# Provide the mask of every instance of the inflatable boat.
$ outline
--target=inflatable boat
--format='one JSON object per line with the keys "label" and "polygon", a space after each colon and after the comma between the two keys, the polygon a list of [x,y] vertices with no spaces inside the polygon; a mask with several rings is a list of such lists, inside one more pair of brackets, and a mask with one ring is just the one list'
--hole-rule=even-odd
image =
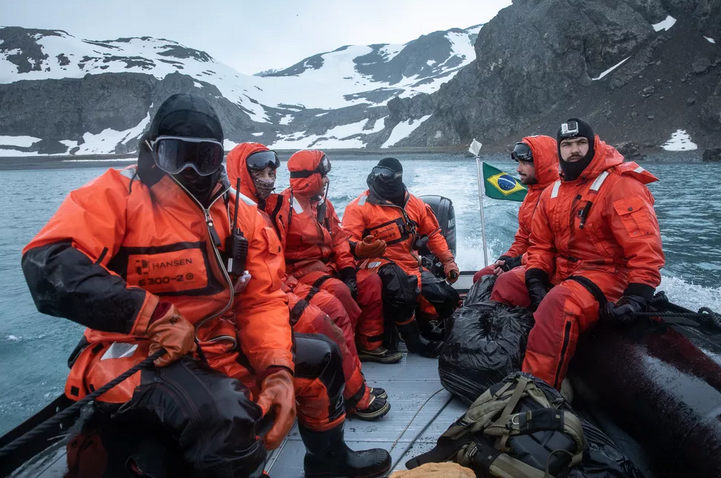
{"label": "inflatable boat", "polygon": [[[659,316],[642,319],[629,326],[613,327],[601,324],[585,336],[579,345],[569,373],[574,389],[574,408],[613,439],[619,448],[650,478],[721,477],[721,325],[713,320],[698,321],[699,316],[660,297],[653,305]],[[404,353],[402,362],[392,365],[365,363],[363,369],[369,385],[386,388],[393,407],[392,412],[378,422],[365,422],[349,418],[346,423],[346,440],[352,448],[382,447],[390,450],[394,469],[402,469],[407,460],[432,448],[438,438],[468,407],[440,385],[437,360]],[[27,477],[63,477],[68,471],[67,431],[83,414],[75,414],[19,445],[17,440],[37,430],[40,425],[75,403],[60,395],[35,415],[0,438],[0,476]],[[172,441],[130,433],[110,425],[103,444],[112,443],[113,450],[108,452],[106,477],[182,476],[182,462],[174,452]],[[279,448],[269,455],[266,470],[273,478],[298,477],[302,475],[304,448],[295,426]],[[451,249],[456,250],[455,217],[451,201],[438,195],[423,198],[434,210]],[[470,288],[474,271],[465,271],[454,286],[462,295]],[[436,265],[434,259],[426,250],[425,264],[431,271]],[[137,461],[139,448],[146,457],[152,457],[147,465]]]}

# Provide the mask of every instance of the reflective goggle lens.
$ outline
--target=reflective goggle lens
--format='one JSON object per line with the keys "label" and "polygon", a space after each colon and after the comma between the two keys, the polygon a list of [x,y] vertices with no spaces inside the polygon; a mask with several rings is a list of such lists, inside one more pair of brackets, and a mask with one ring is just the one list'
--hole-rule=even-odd
{"label": "reflective goggle lens", "polygon": [[274,151],[260,151],[250,155],[247,159],[247,166],[249,170],[262,170],[269,166],[276,170],[280,165],[280,161],[277,155]]}
{"label": "reflective goggle lens", "polygon": [[168,174],[176,174],[188,167],[192,168],[201,176],[211,175],[221,167],[224,155],[223,144],[211,139],[196,138],[164,137],[160,136],[150,144],[153,157],[157,166]]}
{"label": "reflective goggle lens", "polygon": [[331,163],[329,159],[324,155],[321,160],[317,170],[322,176],[326,176],[331,170]]}
{"label": "reflective goggle lens", "polygon": [[372,173],[374,177],[379,179],[384,182],[391,182],[402,179],[402,172],[395,172],[389,168],[377,166],[373,168]]}
{"label": "reflective goggle lens", "polygon": [[511,158],[516,161],[533,162],[533,158],[532,151],[528,145],[524,143],[516,143],[513,150],[511,154]]}

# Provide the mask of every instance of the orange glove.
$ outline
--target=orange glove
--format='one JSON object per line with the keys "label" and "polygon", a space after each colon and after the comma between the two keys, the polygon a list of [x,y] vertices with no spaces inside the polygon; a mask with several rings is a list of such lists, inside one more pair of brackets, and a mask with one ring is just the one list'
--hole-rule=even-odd
{"label": "orange glove", "polygon": [[296,416],[295,397],[293,381],[293,377],[289,371],[285,369],[280,369],[265,377],[261,386],[261,390],[256,404],[261,407],[264,416],[273,409],[275,410],[275,417],[273,425],[263,439],[266,448],[270,450],[278,447],[290,430],[294,422]]}
{"label": "orange glove", "polygon": [[163,347],[168,353],[154,361],[156,366],[162,367],[180,359],[190,352],[197,351],[195,340],[195,327],[181,315],[175,305],[167,302],[160,302],[153,313],[145,335],[152,341],[149,351],[151,355]]}
{"label": "orange glove", "polygon": [[379,240],[370,235],[369,236],[364,237],[362,242],[356,243],[355,250],[355,256],[362,259],[369,258],[382,257],[386,250],[386,244],[384,240]]}
{"label": "orange glove", "polygon": [[459,276],[459,268],[452,259],[444,264],[444,273],[448,282],[452,284],[456,282]]}

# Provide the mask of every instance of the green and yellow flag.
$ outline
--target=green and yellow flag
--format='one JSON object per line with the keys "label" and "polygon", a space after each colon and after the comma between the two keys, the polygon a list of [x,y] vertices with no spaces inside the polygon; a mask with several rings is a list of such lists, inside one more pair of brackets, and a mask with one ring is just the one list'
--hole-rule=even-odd
{"label": "green and yellow flag", "polygon": [[508,174],[498,169],[483,162],[483,172],[485,195],[491,198],[502,200],[523,201],[527,193],[527,188],[514,178]]}

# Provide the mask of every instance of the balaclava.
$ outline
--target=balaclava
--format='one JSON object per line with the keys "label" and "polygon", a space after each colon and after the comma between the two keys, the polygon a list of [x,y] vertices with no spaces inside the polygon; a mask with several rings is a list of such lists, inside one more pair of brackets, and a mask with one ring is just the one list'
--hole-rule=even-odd
{"label": "balaclava", "polygon": [[[574,121],[578,122],[578,133],[571,136],[563,135],[561,126],[557,132],[558,150],[558,157],[564,181],[572,181],[579,177],[580,175],[591,162],[595,153],[594,145],[595,137],[592,127],[587,123],[577,118],[569,118],[566,123]],[[561,141],[564,139],[578,138],[585,137],[589,143],[589,149],[586,155],[580,160],[573,162],[564,161],[561,157]]]}
{"label": "balaclava", "polygon": [[[404,185],[402,175],[391,182],[386,182],[377,177],[371,172],[367,179],[367,183],[371,191],[378,196],[399,206],[403,206],[405,201],[406,186]],[[395,158],[390,157],[380,160],[377,166],[387,168],[397,173],[402,173],[403,169],[402,164]]]}

